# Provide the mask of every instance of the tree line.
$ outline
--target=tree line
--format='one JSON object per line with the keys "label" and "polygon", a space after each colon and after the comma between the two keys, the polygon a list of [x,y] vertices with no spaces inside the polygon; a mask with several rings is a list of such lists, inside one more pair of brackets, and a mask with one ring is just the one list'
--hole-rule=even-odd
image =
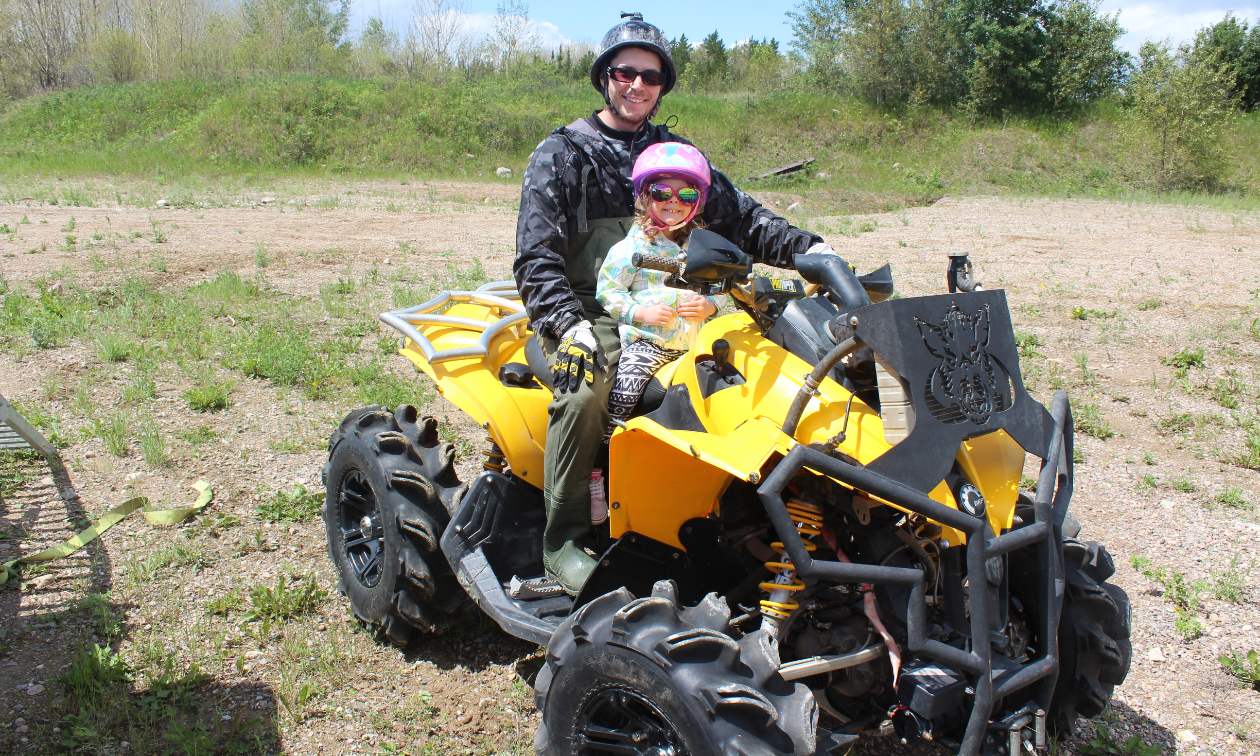
{"label": "tree line", "polygon": [[[1148,41],[1135,57],[1116,46],[1123,32],[1118,15],[1101,13],[1098,0],[802,0],[788,15],[793,37],[784,44],[772,38],[728,44],[715,31],[697,42],[678,35],[670,44],[682,93],[800,91],[860,98],[893,114],[920,107],[969,120],[1023,116],[1072,117],[1101,100],[1117,105],[1120,134],[1153,155],[1153,171],[1165,186],[1212,186],[1229,163],[1222,147],[1238,113],[1260,107],[1260,29],[1232,15],[1201,30],[1189,44]],[[0,101],[76,86],[160,79],[299,74],[327,77],[406,79],[444,85],[500,77],[554,75],[582,86],[596,51],[584,43],[545,51],[535,31],[525,0],[501,0],[489,30],[474,35],[463,0],[416,0],[401,32],[372,17],[356,35],[349,26],[350,0],[0,0]]]}

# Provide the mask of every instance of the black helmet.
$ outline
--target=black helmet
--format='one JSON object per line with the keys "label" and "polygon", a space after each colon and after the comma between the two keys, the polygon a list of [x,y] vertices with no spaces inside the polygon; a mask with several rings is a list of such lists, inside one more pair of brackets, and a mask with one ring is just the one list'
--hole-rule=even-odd
{"label": "black helmet", "polygon": [[644,21],[640,13],[622,13],[622,18],[626,20],[610,29],[604,36],[600,46],[600,51],[592,66],[590,73],[591,82],[595,89],[605,95],[602,79],[609,64],[618,51],[626,47],[639,47],[655,53],[661,58],[663,78],[661,96],[667,94],[676,83],[677,74],[670,55],[668,40],[658,27]]}

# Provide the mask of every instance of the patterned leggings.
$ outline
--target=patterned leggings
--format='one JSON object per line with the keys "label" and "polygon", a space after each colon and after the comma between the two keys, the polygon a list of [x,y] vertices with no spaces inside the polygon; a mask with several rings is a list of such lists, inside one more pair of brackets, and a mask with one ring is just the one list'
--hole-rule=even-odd
{"label": "patterned leggings", "polygon": [[[609,398],[609,409],[613,419],[623,421],[628,419],[642,396],[647,384],[657,370],[682,356],[684,351],[665,349],[646,339],[639,339],[623,349],[617,365],[614,381]],[[611,424],[603,440],[608,441],[612,431]]]}

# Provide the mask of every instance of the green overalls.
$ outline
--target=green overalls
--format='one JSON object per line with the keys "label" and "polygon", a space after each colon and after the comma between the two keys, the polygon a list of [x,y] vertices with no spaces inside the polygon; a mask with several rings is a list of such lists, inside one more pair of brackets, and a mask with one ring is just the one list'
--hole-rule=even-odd
{"label": "green overalls", "polygon": [[[625,237],[634,218],[609,218],[582,222],[586,229],[575,236],[570,245],[572,252],[566,266],[566,277],[593,327],[593,333],[608,359],[606,371],[594,370],[594,382],[589,386],[583,382],[575,392],[556,393],[548,408],[549,416],[545,448],[543,488],[547,514],[543,553],[547,573],[575,596],[595,566],[595,560],[583,550],[590,528],[590,476],[609,422],[608,399],[621,349],[617,321],[606,314],[595,295],[599,271],[610,248]],[[549,363],[553,362],[559,340],[538,336]]]}

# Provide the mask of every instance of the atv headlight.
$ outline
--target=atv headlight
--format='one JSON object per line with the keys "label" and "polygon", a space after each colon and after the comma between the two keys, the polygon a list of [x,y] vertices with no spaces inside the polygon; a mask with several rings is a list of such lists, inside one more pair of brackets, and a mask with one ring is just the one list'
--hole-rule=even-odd
{"label": "atv headlight", "polygon": [[985,500],[983,495],[977,487],[969,483],[964,483],[959,487],[957,499],[961,509],[971,515],[977,517],[982,517],[985,512]]}

